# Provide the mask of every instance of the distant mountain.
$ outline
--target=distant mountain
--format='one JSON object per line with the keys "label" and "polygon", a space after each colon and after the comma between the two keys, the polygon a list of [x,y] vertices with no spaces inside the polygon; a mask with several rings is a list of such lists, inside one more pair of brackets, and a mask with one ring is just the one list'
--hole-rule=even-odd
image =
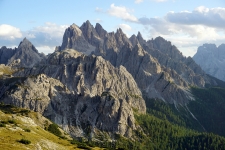
{"label": "distant mountain", "polygon": [[21,41],[18,47],[19,48],[12,49],[10,48],[6,48],[4,45],[0,50],[0,63],[3,64],[14,67],[32,67],[46,57],[45,56],[43,53],[41,55],[38,51],[28,39],[24,38],[23,41]]}
{"label": "distant mountain", "polygon": [[4,46],[0,48],[0,64],[5,64],[6,65],[7,64],[9,59],[15,54],[15,49],[9,48],[8,48],[5,46]]}
{"label": "distant mountain", "polygon": [[221,44],[221,45],[217,47],[215,44],[203,44],[202,46],[198,47],[197,53],[193,56],[193,58],[197,64],[201,66],[204,71],[208,74],[209,74],[221,80],[225,81],[225,44]]}

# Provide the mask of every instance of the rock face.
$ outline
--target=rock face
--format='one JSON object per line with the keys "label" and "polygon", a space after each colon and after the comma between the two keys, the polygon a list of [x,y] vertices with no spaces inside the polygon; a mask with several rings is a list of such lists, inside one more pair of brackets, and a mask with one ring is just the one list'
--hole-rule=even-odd
{"label": "rock face", "polygon": [[63,37],[63,42],[61,46],[61,50],[71,49],[75,49],[79,51],[88,55],[89,54],[96,49],[86,41],[82,32],[77,25],[74,24],[72,25],[68,28],[66,30]]}
{"label": "rock face", "polygon": [[203,46],[198,47],[197,53],[193,56],[193,58],[198,65],[200,65],[205,72],[221,80],[225,81],[225,44],[222,44],[219,46],[217,48],[215,44],[203,44]]}
{"label": "rock face", "polygon": [[[105,59],[109,61],[114,67],[124,66],[127,70],[133,77],[137,83],[138,87],[141,89],[142,93],[145,93],[147,97],[152,98],[159,98],[171,103],[185,105],[188,101],[193,99],[189,90],[189,88],[192,84],[192,86],[204,87],[206,83],[208,84],[212,84],[210,80],[204,72],[190,57],[186,58],[182,54],[171,42],[167,41],[161,37],[157,37],[156,39],[148,40],[149,41],[144,40],[140,32],[136,35],[132,35],[129,39],[120,28],[115,32],[107,33],[99,23],[94,28],[87,20],[79,29],[76,25],[76,30],[79,31],[79,37],[82,37],[82,43],[87,43],[84,45],[89,45],[93,46],[95,50],[93,53],[96,55],[101,56]],[[77,45],[78,43],[75,38],[71,38],[70,34],[74,35],[74,31],[71,31],[69,26],[64,35],[64,39],[71,39],[71,45]],[[63,44],[61,45],[66,45],[67,41],[65,43],[63,39]],[[74,48],[72,48],[82,52],[84,51]]]}
{"label": "rock face", "polygon": [[22,42],[19,44],[18,48],[13,49],[7,48],[5,46],[0,49],[0,64],[4,64],[10,66],[14,68],[32,67],[43,59],[45,58],[45,56],[44,54],[40,54],[36,48],[33,45],[30,41],[25,38],[24,38]]}
{"label": "rock face", "polygon": [[[25,79],[19,83],[11,83],[10,87],[2,86],[1,93],[9,93],[6,95],[2,95],[1,101],[5,103],[11,103],[17,106],[31,109],[41,113],[62,127],[73,136],[84,136],[91,133],[96,136],[98,130],[110,133],[118,133],[128,137],[132,135],[132,130],[136,129],[135,121],[133,113],[133,109],[137,110],[141,113],[145,113],[146,109],[145,103],[142,97],[142,94],[131,74],[122,66],[116,68],[100,56],[86,56],[74,50],[65,50],[61,52],[56,52],[49,56],[45,63],[30,69],[26,69],[14,75],[17,76],[24,76]],[[12,85],[17,85],[17,87],[10,91]],[[25,77],[30,76],[29,79]]]}

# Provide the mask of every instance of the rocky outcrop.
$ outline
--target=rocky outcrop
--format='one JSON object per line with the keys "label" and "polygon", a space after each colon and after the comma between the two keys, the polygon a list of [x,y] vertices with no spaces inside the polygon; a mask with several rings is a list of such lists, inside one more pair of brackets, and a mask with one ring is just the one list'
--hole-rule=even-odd
{"label": "rocky outcrop", "polygon": [[222,44],[219,46],[217,48],[215,44],[203,44],[202,46],[198,47],[197,53],[193,56],[193,58],[198,65],[202,67],[202,68],[206,73],[211,75],[221,80],[225,81],[225,44]]}
{"label": "rocky outcrop", "polygon": [[[25,69],[13,75],[16,76],[31,76],[31,78],[26,79],[23,83],[22,87],[29,87],[25,90],[18,88],[2,100],[5,102],[12,102],[17,106],[25,107],[40,112],[53,121],[62,126],[64,130],[68,130],[73,136],[84,136],[88,127],[94,134],[97,130],[106,131],[110,133],[118,133],[128,137],[132,135],[132,130],[136,129],[135,121],[133,113],[133,109],[137,110],[140,113],[145,113],[146,109],[145,103],[142,97],[142,94],[131,74],[122,66],[116,68],[100,56],[87,56],[74,50],[67,50],[60,52],[56,52],[49,56],[45,63],[45,64],[37,66],[31,69]],[[23,101],[27,102],[25,106]],[[52,77],[51,79],[46,76]],[[13,98],[12,95],[16,95]],[[36,96],[36,98],[30,98]],[[69,124],[72,127],[68,127]]]}

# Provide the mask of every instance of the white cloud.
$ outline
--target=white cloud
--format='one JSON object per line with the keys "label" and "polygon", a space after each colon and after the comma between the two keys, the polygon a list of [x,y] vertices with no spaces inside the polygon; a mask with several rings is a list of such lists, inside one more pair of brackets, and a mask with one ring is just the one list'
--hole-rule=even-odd
{"label": "white cloud", "polygon": [[31,30],[24,32],[24,36],[26,36],[34,45],[38,47],[42,46],[46,46],[47,45],[52,47],[53,46],[61,45],[64,32],[65,32],[65,29],[69,26],[67,25],[58,25],[54,23],[48,22],[46,22],[45,25],[36,27]]}
{"label": "white cloud", "polygon": [[175,45],[182,51],[184,55],[189,56],[193,56],[195,51],[197,51],[197,47],[205,43],[214,43],[218,45],[225,42],[225,37],[225,8],[208,8],[201,6],[191,12],[189,11],[185,11],[174,13],[176,12],[168,12],[165,17],[159,18],[139,18],[139,23],[143,25],[148,27],[148,32],[149,38],[160,36],[164,37],[166,39],[171,41]]}
{"label": "white cloud", "polygon": [[195,11],[202,13],[206,13],[209,12],[209,8],[207,8],[203,6],[200,6],[196,8]]}
{"label": "white cloud", "polygon": [[0,25],[0,38],[6,39],[10,39],[12,40],[16,38],[20,38],[22,37],[22,33],[21,33],[20,29],[10,25],[5,24],[1,24],[3,25]]}
{"label": "white cloud", "polygon": [[97,23],[101,23],[102,21],[102,20],[98,18],[93,20],[93,21]]}
{"label": "white cloud", "polygon": [[48,34],[49,37],[60,37],[62,38],[63,33],[64,35],[65,29],[69,26],[67,25],[58,25],[54,23],[48,22],[46,22],[44,26],[40,26],[33,29],[32,32]]}
{"label": "white cloud", "polygon": [[133,29],[129,26],[130,25],[125,24],[120,24],[119,27],[120,28],[124,31],[129,31]]}
{"label": "white cloud", "polygon": [[111,4],[110,8],[107,12],[109,15],[117,17],[122,19],[126,21],[137,22],[138,20],[134,15],[130,14],[131,11],[125,7],[121,6],[116,6],[113,4]]}
{"label": "white cloud", "polygon": [[139,3],[143,2],[143,0],[135,0],[135,3]]}
{"label": "white cloud", "polygon": [[216,8],[207,8],[203,6],[197,7],[197,8],[191,12],[186,11],[177,13],[173,12],[168,13],[165,17],[169,22],[173,23],[189,25],[203,25],[211,27],[220,28],[221,28],[225,29],[224,25],[225,23],[225,8],[218,7]]}
{"label": "white cloud", "polygon": [[42,46],[40,47],[36,47],[36,49],[40,52],[38,53],[43,53],[47,55],[47,54],[52,53],[54,52],[55,48],[55,47],[46,46]]}
{"label": "white cloud", "polygon": [[62,44],[62,40],[65,29],[69,26],[65,25],[58,25],[50,22],[48,22],[43,25],[43,26],[34,27],[33,29],[27,31],[21,32],[19,28],[13,27],[9,25],[5,26],[1,25],[0,28],[0,46],[15,47],[15,45],[17,45],[16,48],[19,44],[25,36],[39,51],[39,52],[43,52],[46,54],[54,51],[55,47]]}
{"label": "white cloud", "polygon": [[121,28],[122,30],[126,35],[128,38],[130,36],[129,32],[132,31],[132,27],[127,24],[120,24],[115,28],[119,29],[117,28]]}
{"label": "white cloud", "polygon": [[[225,31],[225,27],[222,25],[225,24],[225,8],[214,8],[210,9],[203,7],[197,7],[193,12],[183,11],[179,13],[171,12],[167,13],[165,17],[161,18],[148,18],[144,17],[139,19],[139,23],[151,26],[151,33],[155,34],[172,35],[178,35],[182,34],[187,35],[191,37],[196,37],[200,39],[206,39],[204,40],[213,39],[217,39],[220,35],[219,36],[219,31]],[[214,18],[216,22],[214,24],[211,22]],[[216,20],[215,17],[216,16],[222,19],[220,19]],[[221,18],[224,17],[224,19]]]}
{"label": "white cloud", "polygon": [[100,13],[103,12],[104,12],[102,8],[96,7],[95,11]]}

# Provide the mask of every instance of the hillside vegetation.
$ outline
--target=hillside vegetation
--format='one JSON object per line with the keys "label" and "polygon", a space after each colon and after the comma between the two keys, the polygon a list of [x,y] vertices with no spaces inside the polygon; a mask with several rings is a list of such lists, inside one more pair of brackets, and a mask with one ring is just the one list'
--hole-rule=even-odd
{"label": "hillside vegetation", "polygon": [[192,87],[192,91],[195,96],[196,100],[189,103],[189,107],[191,111],[199,121],[204,127],[207,132],[212,132],[216,134],[218,134],[222,136],[225,136],[225,127],[224,129],[225,123],[225,115],[224,117],[225,111],[225,89],[223,88],[217,87],[205,88],[207,89]]}
{"label": "hillside vegetation", "polygon": [[71,137],[58,128],[58,126],[54,127],[56,125],[44,117],[37,113],[24,109],[19,108],[9,105],[0,104],[0,149],[9,150],[17,149],[18,150],[32,149],[55,150],[70,150],[86,148],[93,149],[100,149],[95,147],[90,148],[85,145],[82,146],[79,142],[74,143]]}

